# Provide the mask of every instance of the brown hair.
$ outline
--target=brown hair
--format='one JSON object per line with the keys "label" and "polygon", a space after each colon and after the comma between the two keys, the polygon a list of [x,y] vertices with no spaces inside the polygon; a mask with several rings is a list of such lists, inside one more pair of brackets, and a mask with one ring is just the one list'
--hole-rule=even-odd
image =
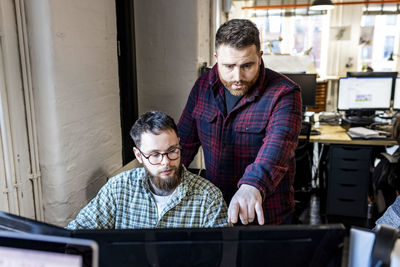
{"label": "brown hair", "polygon": [[134,142],[136,147],[140,148],[141,144],[141,135],[146,132],[149,132],[153,134],[157,135],[164,131],[172,130],[178,135],[177,131],[177,127],[174,121],[170,116],[165,113],[161,111],[148,111],[140,116],[134,124],[130,130],[130,134]]}
{"label": "brown hair", "polygon": [[260,44],[259,31],[254,23],[249,20],[243,19],[233,19],[226,22],[220,26],[216,34],[215,42],[215,46],[216,52],[220,45],[224,44],[240,50],[251,45],[255,45],[258,53],[260,50]]}

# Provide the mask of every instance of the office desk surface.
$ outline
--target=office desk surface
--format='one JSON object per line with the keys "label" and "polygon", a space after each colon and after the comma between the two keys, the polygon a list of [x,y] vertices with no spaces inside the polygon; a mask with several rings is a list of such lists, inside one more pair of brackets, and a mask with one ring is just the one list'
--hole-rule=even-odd
{"label": "office desk surface", "polygon": [[347,134],[345,129],[340,126],[320,125],[320,127],[315,129],[320,130],[321,134],[319,135],[314,135],[310,136],[310,142],[317,142],[323,144],[342,144],[357,145],[390,146],[397,145],[397,142],[393,140],[377,139],[371,140],[355,139],[351,139]]}

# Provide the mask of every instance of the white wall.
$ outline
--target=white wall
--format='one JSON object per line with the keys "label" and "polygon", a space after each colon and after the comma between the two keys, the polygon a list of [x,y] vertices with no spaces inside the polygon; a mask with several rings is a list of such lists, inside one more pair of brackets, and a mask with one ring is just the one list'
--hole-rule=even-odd
{"label": "white wall", "polygon": [[[347,71],[357,71],[357,58],[359,47],[359,40],[362,11],[363,5],[340,5],[331,10],[330,19],[330,27],[343,27],[341,26],[349,27],[350,31],[350,40],[344,40],[336,41],[334,37],[334,32],[330,31],[330,37],[327,52],[327,75],[334,75],[345,76]],[[353,58],[353,66],[350,68],[346,68],[346,64],[350,56]]]}
{"label": "white wall", "polygon": [[64,226],[93,197],[105,182],[107,176],[122,165],[121,146],[118,69],[116,38],[116,16],[114,0],[70,0],[66,1],[52,0],[26,1],[31,52],[34,94],[38,127],[40,165],[41,169],[45,211],[44,216],[47,222]]}
{"label": "white wall", "polygon": [[[190,91],[199,75],[199,69],[205,61],[208,65],[212,64],[213,38],[215,31],[210,17],[215,5],[215,0],[147,0],[145,1],[135,1],[135,27],[138,95],[138,106],[139,114],[155,109],[164,111],[178,121],[186,103]],[[194,160],[190,167],[203,168],[200,153]]]}
{"label": "white wall", "polygon": [[209,1],[195,0],[148,0],[144,1],[135,1],[135,25],[137,70],[139,114],[152,109],[162,110],[169,113],[177,122],[186,103],[190,91],[198,75],[198,69],[204,61],[209,62],[209,29]]}

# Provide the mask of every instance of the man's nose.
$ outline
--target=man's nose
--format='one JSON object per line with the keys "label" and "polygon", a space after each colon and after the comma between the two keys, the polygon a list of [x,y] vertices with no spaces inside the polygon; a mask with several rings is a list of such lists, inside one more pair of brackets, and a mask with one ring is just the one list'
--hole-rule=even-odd
{"label": "man's nose", "polygon": [[170,161],[167,155],[168,154],[164,154],[162,158],[161,163],[163,165],[168,165]]}
{"label": "man's nose", "polygon": [[239,81],[243,79],[241,79],[242,77],[242,71],[240,67],[235,67],[234,71],[233,72],[233,80],[235,81]]}

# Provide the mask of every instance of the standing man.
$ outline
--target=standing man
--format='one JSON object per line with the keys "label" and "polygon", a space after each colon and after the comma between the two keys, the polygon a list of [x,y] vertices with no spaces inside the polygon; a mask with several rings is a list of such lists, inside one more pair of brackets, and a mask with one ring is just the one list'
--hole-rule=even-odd
{"label": "standing man", "polygon": [[295,163],[294,154],[301,125],[301,95],[299,87],[285,76],[264,67],[260,45],[259,32],[255,25],[249,20],[234,19],[225,23],[218,29],[215,42],[216,58],[217,62],[210,71],[201,76],[196,82],[189,96],[188,101],[178,124],[178,132],[182,149],[182,163],[188,167],[201,145],[204,152],[207,178],[221,189],[226,201],[230,202],[228,212],[228,221],[234,223],[240,221],[244,224],[252,223],[256,218],[259,224],[273,224],[290,223],[294,207],[294,199],[293,180],[295,172]]}
{"label": "standing man", "polygon": [[151,111],[142,115],[134,124],[130,133],[136,145],[133,150],[138,161],[143,167],[130,170],[122,173],[110,179],[101,189],[96,197],[84,208],[80,211],[75,220],[69,223],[67,229],[99,229],[154,228],[183,228],[218,227],[227,226],[227,207],[220,190],[207,180],[187,171],[181,163],[181,151],[176,125],[172,118],[163,112]]}

